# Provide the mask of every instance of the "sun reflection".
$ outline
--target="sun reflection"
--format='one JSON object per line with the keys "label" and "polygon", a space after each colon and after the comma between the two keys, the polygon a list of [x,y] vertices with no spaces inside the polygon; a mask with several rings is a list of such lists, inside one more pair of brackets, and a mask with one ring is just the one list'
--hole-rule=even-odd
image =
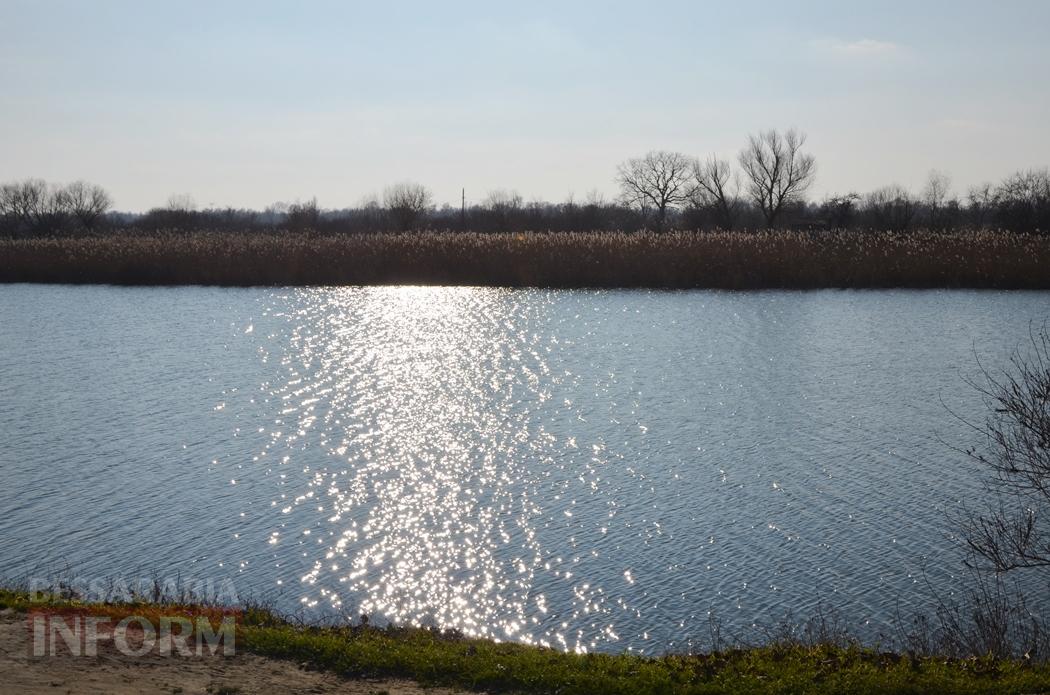
{"label": "sun reflection", "polygon": [[[311,563],[301,577],[303,606],[327,605],[337,611],[352,603],[354,611],[413,625],[431,624],[458,629],[467,635],[509,639],[584,651],[595,646],[579,629],[574,635],[550,620],[548,599],[537,586],[537,574],[552,575],[551,558],[538,537],[551,518],[537,503],[537,486],[550,484],[534,472],[553,467],[558,450],[576,446],[575,441],[560,442],[531,416],[535,406],[551,398],[551,376],[540,334],[528,331],[529,317],[499,289],[412,287],[303,290],[296,311],[281,315],[290,325],[289,346],[280,359],[287,378],[268,394],[279,409],[265,454],[279,458],[278,468],[298,469],[293,479],[281,472],[274,506],[284,518],[267,540],[272,545],[294,543]],[[572,583],[573,618],[606,612],[601,588]],[[591,466],[574,476],[594,487],[603,451],[596,445]],[[571,521],[574,498],[558,510]],[[570,582],[574,574],[554,568],[553,575]],[[618,639],[610,624],[602,627],[606,639]],[[530,302],[524,312],[538,312],[541,303]]]}

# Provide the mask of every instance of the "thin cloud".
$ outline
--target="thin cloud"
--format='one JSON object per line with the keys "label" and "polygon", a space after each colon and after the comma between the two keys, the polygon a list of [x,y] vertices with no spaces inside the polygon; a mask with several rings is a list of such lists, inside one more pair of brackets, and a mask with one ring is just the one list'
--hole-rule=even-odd
{"label": "thin cloud", "polygon": [[834,38],[824,38],[811,41],[810,46],[822,53],[845,57],[864,59],[877,59],[882,60],[902,58],[907,52],[903,46],[893,42],[866,38],[855,40],[846,40]]}

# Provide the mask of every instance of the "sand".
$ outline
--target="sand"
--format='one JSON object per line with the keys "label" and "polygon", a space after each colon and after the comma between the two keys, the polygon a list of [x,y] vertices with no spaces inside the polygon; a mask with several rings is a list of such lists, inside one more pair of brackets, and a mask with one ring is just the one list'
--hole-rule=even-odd
{"label": "sand", "polygon": [[210,693],[346,693],[356,695],[415,695],[419,694],[444,695],[454,691],[433,688],[425,689],[411,681],[346,679],[329,673],[308,670],[293,662],[270,659],[247,653],[226,656],[212,655],[197,657],[162,656],[156,654],[135,658],[122,655],[111,644],[100,642],[98,657],[62,655],[42,657],[30,657],[30,632],[24,615],[5,610],[0,612],[0,693],[103,693],[121,695],[136,693],[182,693],[187,695]]}

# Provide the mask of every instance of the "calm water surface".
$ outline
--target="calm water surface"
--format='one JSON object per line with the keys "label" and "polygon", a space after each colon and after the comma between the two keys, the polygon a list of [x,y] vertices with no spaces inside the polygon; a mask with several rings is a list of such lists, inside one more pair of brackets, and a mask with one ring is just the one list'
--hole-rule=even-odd
{"label": "calm water surface", "polygon": [[890,633],[894,612],[930,608],[930,586],[951,592],[961,557],[945,512],[979,499],[979,473],[949,449],[973,440],[949,411],[983,419],[983,404],[961,377],[975,373],[975,352],[994,367],[1050,312],[1047,293],[868,291],[773,292],[515,291],[473,288],[165,289],[0,285],[0,574],[13,578],[66,571],[86,577],[173,576],[232,580],[241,596],[264,597],[309,616],[368,615],[458,628],[467,633],[574,649],[662,651],[705,641],[713,614],[732,634],[832,605],[870,637]]}

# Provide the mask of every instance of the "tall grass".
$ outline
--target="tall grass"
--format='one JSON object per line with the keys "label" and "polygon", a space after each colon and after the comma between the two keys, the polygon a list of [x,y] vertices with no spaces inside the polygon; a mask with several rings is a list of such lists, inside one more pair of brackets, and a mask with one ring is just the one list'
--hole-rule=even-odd
{"label": "tall grass", "polygon": [[560,287],[757,288],[883,287],[1050,288],[1050,237],[990,231],[888,233],[884,232],[651,232],[495,233],[426,232],[342,235],[279,232],[235,233],[169,231],[164,233],[126,233],[100,237],[0,240],[0,282],[244,285],[421,284]]}

